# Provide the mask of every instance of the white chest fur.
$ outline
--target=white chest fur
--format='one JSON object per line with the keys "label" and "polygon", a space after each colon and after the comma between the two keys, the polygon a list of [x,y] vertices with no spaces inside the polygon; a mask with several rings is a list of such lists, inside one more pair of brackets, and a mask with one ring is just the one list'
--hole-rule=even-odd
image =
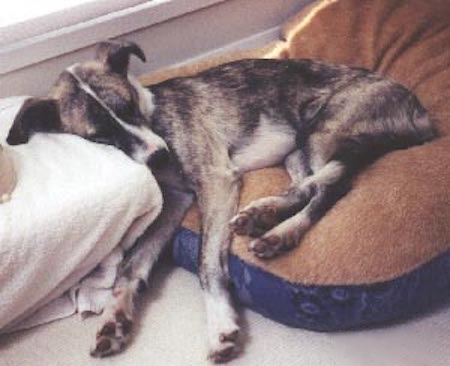
{"label": "white chest fur", "polygon": [[232,161],[240,172],[244,172],[274,165],[283,161],[288,154],[295,149],[295,143],[296,133],[294,129],[288,125],[283,123],[274,123],[266,116],[262,114],[259,125],[252,136],[231,156]]}

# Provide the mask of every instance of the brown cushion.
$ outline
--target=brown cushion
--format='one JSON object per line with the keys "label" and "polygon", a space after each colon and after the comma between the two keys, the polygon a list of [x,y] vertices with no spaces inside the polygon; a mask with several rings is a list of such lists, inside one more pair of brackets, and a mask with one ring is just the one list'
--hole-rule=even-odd
{"label": "brown cushion", "polygon": [[[447,252],[450,246],[450,141],[447,136],[425,145],[389,154],[362,172],[355,180],[351,192],[338,202],[307,234],[298,247],[284,256],[268,261],[258,260],[247,251],[248,238],[236,236],[232,248],[233,253],[259,267],[292,282],[308,284],[368,284],[392,279],[411,271],[440,254]],[[183,69],[164,71],[145,80],[159,81],[172,76],[186,75],[220,63],[245,57],[274,57],[311,58],[366,67],[387,75],[412,89],[437,120],[436,125],[443,136],[450,132],[450,2],[445,0],[347,0],[333,1],[327,0],[315,3],[288,22],[284,28],[282,41],[260,50],[230,55]],[[246,174],[241,197],[241,207],[256,198],[269,195],[285,189],[289,182],[283,168],[271,168]],[[184,226],[199,231],[199,211],[194,207],[185,219]]]}

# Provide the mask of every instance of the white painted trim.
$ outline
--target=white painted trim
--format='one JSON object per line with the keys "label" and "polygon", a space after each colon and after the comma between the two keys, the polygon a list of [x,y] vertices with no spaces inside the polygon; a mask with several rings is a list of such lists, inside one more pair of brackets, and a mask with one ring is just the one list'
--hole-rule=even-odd
{"label": "white painted trim", "polygon": [[80,49],[94,44],[108,38],[112,38],[163,22],[170,19],[228,0],[153,0],[89,20],[9,44],[0,48],[0,75]]}
{"label": "white painted trim", "polygon": [[15,0],[11,1],[5,1],[0,14],[0,47],[32,37],[79,23],[102,16],[106,14],[126,9],[143,3],[149,0],[40,0],[30,4],[29,8],[19,13],[19,6],[24,7],[25,2],[31,2],[28,0]]}
{"label": "white painted trim", "polygon": [[174,68],[197,62],[206,59],[214,57],[225,54],[231,52],[243,50],[255,49],[259,47],[262,47],[270,43],[275,41],[280,40],[281,26],[277,26],[272,28],[271,28],[242,39],[212,50],[208,50],[208,51],[194,57],[184,60],[181,62],[173,64],[166,66],[166,68]]}

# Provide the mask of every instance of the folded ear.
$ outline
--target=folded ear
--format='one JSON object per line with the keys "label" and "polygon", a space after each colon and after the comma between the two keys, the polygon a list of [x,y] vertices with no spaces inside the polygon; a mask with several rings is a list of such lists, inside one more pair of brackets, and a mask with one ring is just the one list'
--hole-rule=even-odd
{"label": "folded ear", "polygon": [[129,59],[131,55],[137,56],[141,61],[145,62],[146,58],[143,51],[136,43],[128,41],[106,41],[98,44],[96,54],[96,59],[100,61],[112,71],[124,75],[128,72]]}
{"label": "folded ear", "polygon": [[47,99],[31,98],[26,100],[22,107],[16,116],[14,120],[6,141],[10,145],[16,145],[28,142],[30,135],[34,132],[54,132],[61,131],[61,123],[58,106],[56,100],[52,99]]}

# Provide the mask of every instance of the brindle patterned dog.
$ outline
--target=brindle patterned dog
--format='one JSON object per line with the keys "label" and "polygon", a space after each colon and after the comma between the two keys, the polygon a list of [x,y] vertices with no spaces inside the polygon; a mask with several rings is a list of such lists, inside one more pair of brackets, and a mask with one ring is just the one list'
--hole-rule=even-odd
{"label": "brindle patterned dog", "polygon": [[[243,60],[219,66],[192,77],[172,79],[145,89],[128,73],[129,56],[134,55],[145,61],[145,57],[138,45],[128,42],[105,42],[99,44],[95,61],[75,65],[64,71],[47,99],[31,99],[25,104],[15,120],[8,139],[11,144],[25,143],[34,131],[73,133],[92,141],[116,146],[137,161],[155,167],[154,171],[163,188],[165,203],[162,214],[128,255],[115,284],[114,301],[105,311],[92,355],[103,356],[120,351],[129,339],[133,317],[133,304],[140,284],[146,283],[151,269],[164,245],[171,239],[195,193],[202,213],[202,242],[200,280],[205,296],[210,356],[214,362],[224,362],[235,356],[238,350],[239,327],[227,288],[227,254],[232,233],[254,236],[249,248],[256,256],[266,259],[274,257],[294,247],[310,227],[341,197],[349,190],[350,179],[365,165],[387,152],[423,143],[434,137],[432,124],[417,98],[401,85],[366,70],[308,60]],[[244,172],[284,162],[292,181],[289,189],[282,195],[258,199],[237,213],[240,179]]]}

